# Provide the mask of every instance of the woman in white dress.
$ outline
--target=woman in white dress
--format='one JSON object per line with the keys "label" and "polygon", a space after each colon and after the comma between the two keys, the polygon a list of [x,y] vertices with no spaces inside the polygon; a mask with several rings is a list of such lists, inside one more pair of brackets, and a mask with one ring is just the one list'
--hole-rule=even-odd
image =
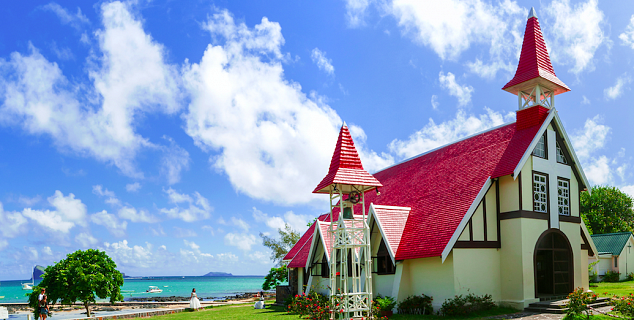
{"label": "woman in white dress", "polygon": [[190,308],[197,310],[201,308],[201,305],[197,296],[195,287],[192,291],[190,298]]}

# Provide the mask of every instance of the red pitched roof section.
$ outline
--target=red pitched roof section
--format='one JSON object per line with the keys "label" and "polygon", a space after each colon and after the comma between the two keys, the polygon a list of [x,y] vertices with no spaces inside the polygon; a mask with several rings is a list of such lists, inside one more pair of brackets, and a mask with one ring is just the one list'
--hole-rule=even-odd
{"label": "red pitched roof section", "polygon": [[[299,240],[291,249],[286,255],[283,259],[283,261],[291,261],[287,267],[293,268],[300,267],[304,267],[310,251],[311,243],[313,235],[314,235],[316,222],[311,225],[311,226],[302,236]],[[329,214],[323,214],[318,217],[318,221],[330,221]],[[333,213],[333,220],[337,221],[338,217],[338,213]]]}
{"label": "red pitched roof section", "polygon": [[375,205],[374,208],[374,213],[381,230],[384,234],[384,239],[395,255],[398,251],[399,245],[400,244],[403,233],[411,208],[407,207],[399,207]]}
{"label": "red pitched roof section", "polygon": [[519,90],[525,89],[521,84],[531,80],[535,79],[535,83],[526,84],[530,87],[541,82],[546,87],[555,91],[555,95],[569,91],[571,89],[557,78],[551,63],[538,20],[534,13],[534,9],[531,9],[527,23],[521,53],[517,70],[514,78],[505,85],[502,89],[511,93],[517,94]]}
{"label": "red pitched roof section", "polygon": [[312,193],[330,193],[329,186],[336,183],[341,184],[355,185],[377,187],[383,186],[379,181],[367,172],[363,167],[352,138],[345,122],[341,128],[335,150],[333,155],[328,173],[315,189]]}

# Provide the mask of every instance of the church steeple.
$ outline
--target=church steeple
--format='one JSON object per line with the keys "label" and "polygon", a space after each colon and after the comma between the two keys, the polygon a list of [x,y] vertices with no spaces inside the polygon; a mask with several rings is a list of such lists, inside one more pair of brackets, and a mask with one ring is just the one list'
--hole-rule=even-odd
{"label": "church steeple", "polygon": [[514,78],[505,85],[502,89],[513,94],[518,95],[519,110],[539,105],[549,109],[554,107],[554,95],[570,91],[570,88],[560,80],[556,76],[549,57],[537,17],[535,9],[531,8],[528,14],[522,49],[517,70]]}

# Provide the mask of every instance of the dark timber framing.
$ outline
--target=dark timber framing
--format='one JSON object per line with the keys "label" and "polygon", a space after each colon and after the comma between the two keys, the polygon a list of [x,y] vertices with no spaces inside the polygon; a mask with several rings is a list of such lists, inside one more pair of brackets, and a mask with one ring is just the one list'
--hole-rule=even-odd
{"label": "dark timber framing", "polygon": [[523,210],[522,192],[522,173],[520,170],[520,173],[518,175],[518,181],[519,199],[519,210]]}
{"label": "dark timber framing", "polygon": [[581,245],[581,249],[586,250],[588,250],[588,252],[590,256],[594,256],[595,255],[594,252],[589,244],[589,242],[582,229],[580,228],[581,237],[584,243]]}
{"label": "dark timber framing", "polygon": [[456,241],[453,248],[500,248],[500,215],[499,211],[500,206],[499,199],[499,179],[494,179],[495,184],[496,200],[497,226],[497,241],[488,241],[487,218],[487,206],[486,208],[487,195],[493,186],[493,183],[486,192],[480,203],[482,207],[484,234],[484,240],[474,240],[473,225],[473,215],[469,220],[465,229],[469,231],[469,240]]}
{"label": "dark timber framing", "polygon": [[495,182],[496,188],[496,205],[497,225],[497,247],[501,249],[501,220],[500,205],[499,178],[496,178],[496,184]]}

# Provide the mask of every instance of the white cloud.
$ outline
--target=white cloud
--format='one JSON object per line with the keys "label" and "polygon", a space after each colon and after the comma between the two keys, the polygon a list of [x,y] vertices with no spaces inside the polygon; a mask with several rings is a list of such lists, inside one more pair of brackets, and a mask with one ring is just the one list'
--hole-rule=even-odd
{"label": "white cloud", "polygon": [[625,87],[632,82],[631,77],[626,74],[623,75],[619,77],[618,77],[614,86],[604,89],[604,94],[607,100],[613,100],[621,96],[623,92],[625,89],[629,89],[629,87]]}
{"label": "white cloud", "polygon": [[292,229],[299,232],[304,232],[308,227],[306,226],[308,221],[312,220],[312,217],[307,215],[300,215],[296,214],[291,211],[286,212],[283,217],[277,216],[270,216],[254,207],[253,208],[253,217],[256,222],[261,222],[265,223],[268,227],[275,230],[284,228],[286,224],[289,224]]}
{"label": "white cloud", "polygon": [[590,157],[605,146],[606,140],[612,128],[600,123],[604,122],[601,116],[598,115],[591,119],[587,119],[582,130],[578,130],[571,135],[571,140],[576,154],[582,162]]}
{"label": "white cloud", "polygon": [[620,38],[623,44],[623,45],[630,46],[633,50],[634,48],[634,15],[632,15],[630,19],[630,22],[626,28],[624,32],[619,35],[619,40]]}
{"label": "white cloud", "polygon": [[52,249],[50,247],[46,246],[42,248],[42,253],[46,255],[53,255]]}
{"label": "white cloud", "polygon": [[334,67],[332,64],[332,60],[327,58],[326,57],[326,52],[323,52],[317,48],[314,48],[311,53],[311,58],[312,60],[319,68],[321,70],[332,76],[334,76]]}
{"label": "white cloud", "polygon": [[[45,229],[57,233],[67,234],[76,224],[86,226],[86,205],[82,203],[80,199],[75,199],[75,195],[71,193],[66,197],[57,189],[53,195],[47,199],[50,205],[57,210],[34,210],[30,208],[26,208],[22,211],[21,215],[30,219]],[[15,212],[10,218],[21,220]]]}
{"label": "white cloud", "polygon": [[138,182],[134,182],[136,183],[126,184],[126,191],[129,192],[133,193],[136,192],[141,189],[141,184]]}
{"label": "white cloud", "polygon": [[149,227],[149,229],[153,236],[165,236],[166,234],[164,231],[164,230],[161,225],[157,225],[157,227],[155,228]]}
{"label": "white cloud", "polygon": [[133,207],[125,206],[118,210],[118,214],[119,218],[129,220],[133,222],[143,222],[152,223],[157,222],[157,219],[153,216],[146,210],[142,209],[138,210]]}
{"label": "white cloud", "polygon": [[84,248],[88,248],[92,247],[96,244],[97,244],[98,240],[88,233],[84,232],[82,232],[75,237],[75,242],[79,244],[80,246]]}
{"label": "white cloud", "polygon": [[581,104],[591,104],[591,101],[584,95],[582,96],[582,100]]}
{"label": "white cloud", "polygon": [[631,197],[634,198],[634,185],[627,185],[620,188],[622,192],[626,193],[627,194]]}
{"label": "white cloud", "polygon": [[591,71],[594,69],[593,58],[598,48],[605,42],[610,41],[601,28],[605,23],[604,14],[598,7],[598,0],[590,0],[572,5],[569,0],[554,0],[542,10],[548,21],[554,21],[554,24],[550,25],[544,30],[549,41],[549,45],[553,46],[549,48],[550,55],[553,60],[562,64],[571,64],[570,72],[578,74],[586,70]]}
{"label": "white cloud", "polygon": [[127,225],[127,221],[120,222],[114,214],[109,213],[105,210],[91,215],[90,220],[95,224],[100,225],[106,227],[109,232],[115,236],[120,237],[125,236]]}
{"label": "white cloud", "polygon": [[234,246],[243,251],[246,252],[251,250],[251,247],[257,243],[255,235],[243,233],[239,234],[227,233],[224,238],[224,244],[227,245]]}
{"label": "white cloud", "polygon": [[346,4],[346,15],[347,21],[350,27],[357,27],[361,26],[365,24],[364,17],[365,19],[366,12],[372,0],[345,0]]}
{"label": "white cloud", "polygon": [[64,47],[60,48],[57,44],[56,42],[52,42],[51,49],[54,54],[61,60],[74,60],[74,56],[70,48],[66,47]]}
{"label": "white cloud", "polygon": [[7,240],[3,239],[0,239],[0,251],[1,251],[8,247],[9,244]]}
{"label": "white cloud", "polygon": [[472,62],[468,62],[465,64],[469,71],[482,77],[486,79],[492,79],[496,77],[497,72],[501,70],[505,71],[510,75],[516,69],[516,65],[515,65],[508,61],[504,61],[500,60],[493,61],[488,64],[486,64],[476,57],[476,60]]}
{"label": "white cloud", "polygon": [[190,159],[189,154],[187,151],[176,144],[173,139],[167,137],[163,137],[170,142],[170,147],[164,147],[164,154],[161,161],[161,173],[167,177],[168,184],[174,184],[180,182],[181,171],[189,169]]}
{"label": "white cloud", "polygon": [[466,86],[461,86],[456,82],[454,74],[448,72],[446,76],[442,71],[439,74],[439,81],[442,88],[448,90],[449,94],[457,98],[460,107],[465,106],[471,101],[471,95],[474,90],[473,87],[465,85]]}
{"label": "white cloud", "polygon": [[610,161],[605,155],[586,161],[586,165],[584,167],[584,171],[586,176],[591,184],[596,185],[604,185],[609,183],[613,181],[612,176],[610,165]]}
{"label": "white cloud", "polygon": [[130,247],[127,240],[123,240],[119,242],[110,243],[104,242],[105,250],[108,254],[117,264],[119,268],[129,266],[139,268],[145,268],[156,267],[160,260],[153,256],[151,244],[146,242],[146,247],[135,245]]}
{"label": "white cloud", "polygon": [[0,201],[0,224],[3,228],[0,228],[0,232],[3,237],[12,238],[26,231],[27,220],[21,213],[17,212],[5,212],[2,204]]}
{"label": "white cloud", "polygon": [[18,201],[21,204],[27,207],[30,207],[34,205],[39,203],[42,199],[43,198],[39,195],[36,196],[31,198],[29,197],[23,196],[19,196]]}
{"label": "white cloud", "polygon": [[412,134],[407,140],[403,141],[396,139],[391,142],[389,146],[390,151],[402,158],[409,158],[427,151],[455,141],[470,135],[483,131],[487,129],[513,120],[515,116],[511,113],[503,115],[485,107],[487,114],[483,114],[478,116],[468,115],[464,110],[459,110],[454,119],[438,124],[430,118],[428,124],[420,130]]}
{"label": "white cloud", "polygon": [[[185,194],[181,194],[171,188],[163,191],[168,194],[168,198],[170,203],[176,204],[176,206],[169,209],[163,208],[159,211],[170,218],[180,219],[186,222],[190,222],[207,219],[211,216],[213,209],[206,198],[196,191],[192,196]],[[186,207],[179,205],[179,204],[183,203],[187,205]]]}
{"label": "white cloud", "polygon": [[143,177],[134,165],[134,158],[141,148],[156,147],[146,139],[135,132],[134,120],[143,114],[152,112],[175,113],[180,107],[180,93],[177,82],[177,69],[164,63],[164,47],[156,43],[144,31],[140,22],[133,17],[127,4],[119,2],[110,2],[101,4],[101,16],[104,27],[95,33],[99,48],[94,48],[85,68],[92,83],[74,83],[65,77],[58,65],[49,61],[33,46],[29,45],[30,54],[26,55],[14,52],[8,61],[0,59],[0,68],[3,72],[0,78],[0,124],[18,126],[31,135],[49,135],[59,150],[95,158],[100,161],[114,165],[128,176]]}
{"label": "white cloud", "polygon": [[84,15],[83,15],[79,6],[77,9],[77,13],[73,14],[55,2],[52,2],[48,4],[43,6],[42,5],[42,9],[51,11],[57,15],[60,20],[62,24],[69,25],[76,29],[81,29],[82,26],[90,23],[89,19]]}
{"label": "white cloud", "polygon": [[438,96],[436,95],[432,95],[431,100],[431,104],[434,110],[438,110],[437,109],[440,104],[438,101]]}
{"label": "white cloud", "polygon": [[207,231],[213,236],[215,235],[214,228],[208,225],[205,225],[201,227],[201,229]]}
{"label": "white cloud", "polygon": [[174,229],[175,230],[174,235],[177,239],[178,238],[197,237],[197,233],[194,231],[190,229],[186,229],[178,227],[175,226]]}
{"label": "white cloud", "polygon": [[100,197],[104,197],[108,198],[105,201],[106,203],[117,206],[120,206],[121,204],[120,200],[117,198],[114,192],[104,188],[100,185],[94,185],[93,188],[93,194],[97,195]]}
{"label": "white cloud", "polygon": [[193,250],[199,250],[200,248],[200,246],[193,242],[187,241],[188,240],[183,240],[185,245]]}
{"label": "white cloud", "polygon": [[365,170],[372,173],[391,165],[394,163],[394,157],[384,152],[380,154],[372,150],[369,150],[366,146],[367,136],[364,130],[359,126],[352,124],[348,126],[348,127],[355,144],[355,148],[356,148]]}
{"label": "white cloud", "polygon": [[232,224],[242,229],[247,233],[250,227],[248,223],[247,223],[243,220],[238,218],[232,217],[231,220]]}

